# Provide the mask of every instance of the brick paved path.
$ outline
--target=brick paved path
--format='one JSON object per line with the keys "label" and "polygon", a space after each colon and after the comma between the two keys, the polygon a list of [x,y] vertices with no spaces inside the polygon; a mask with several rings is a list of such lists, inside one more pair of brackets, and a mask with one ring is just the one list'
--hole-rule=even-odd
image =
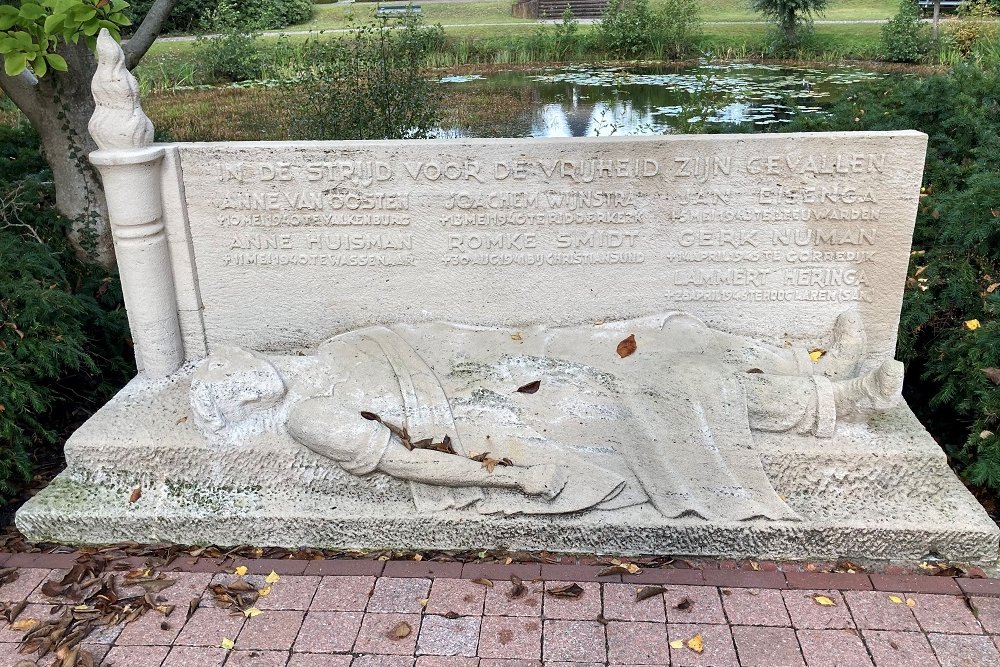
{"label": "brick paved path", "polygon": [[[940,577],[684,569],[648,569],[636,575],[596,576],[602,568],[579,565],[481,565],[400,561],[229,561],[221,569],[217,562],[186,558],[165,569],[165,576],[176,582],[156,595],[156,603],[177,605],[168,618],[151,610],[129,625],[104,628],[88,636],[83,645],[101,665],[128,667],[463,667],[725,666],[762,667],[810,666],[995,667],[1000,664],[1000,580]],[[0,564],[19,568],[17,580],[0,587],[0,603],[28,602],[18,616],[22,631],[0,625],[0,667],[12,666],[29,657],[16,653],[28,618],[43,621],[65,609],[40,591],[44,581],[63,578],[73,557],[17,554],[0,557]],[[260,589],[272,568],[281,576],[257,602],[252,616],[217,607],[208,586],[242,580]],[[583,590],[577,598],[558,597],[550,592],[573,582]],[[664,589],[646,600],[636,601],[638,589],[653,585]],[[511,573],[523,579],[524,592],[516,593]],[[242,562],[249,569],[243,578],[231,572]],[[201,598],[189,619],[184,618],[193,598]],[[54,664],[51,653],[37,664]]]}

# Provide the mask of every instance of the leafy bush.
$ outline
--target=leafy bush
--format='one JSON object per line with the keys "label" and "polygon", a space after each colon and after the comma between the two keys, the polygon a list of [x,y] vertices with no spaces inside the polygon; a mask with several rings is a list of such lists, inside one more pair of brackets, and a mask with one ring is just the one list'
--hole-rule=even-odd
{"label": "leafy bush", "polygon": [[65,435],[100,406],[135,371],[128,343],[128,330],[118,279],[97,266],[78,263],[64,235],[68,222],[54,213],[54,193],[51,176],[40,156],[38,138],[26,127],[18,128],[0,127],[0,257],[5,258],[0,264],[0,503],[5,502],[30,475],[32,458],[59,443]]}
{"label": "leafy bush", "polygon": [[978,43],[985,41],[991,41],[1000,37],[1000,25],[996,21],[1000,12],[985,0],[973,0],[962,7],[959,20],[947,23],[945,34],[946,41],[960,52],[962,56],[968,56],[973,53]]}
{"label": "leafy bush", "polygon": [[610,0],[600,21],[597,29],[600,43],[603,49],[616,57],[634,58],[650,50],[652,46],[654,17],[647,0]]}
{"label": "leafy bush", "polygon": [[542,25],[537,28],[528,41],[527,47],[534,52],[546,54],[546,60],[562,61],[572,54],[581,55],[584,49],[585,41],[582,34],[579,30],[579,23],[568,4],[561,17],[561,21],[553,25]]}
{"label": "leafy bush", "polygon": [[683,56],[691,51],[692,47],[701,35],[701,22],[697,0],[661,0],[656,12],[654,47],[662,50],[661,56],[674,58]]}
{"label": "leafy bush", "polygon": [[265,57],[258,34],[232,29],[210,37],[199,37],[197,41],[199,60],[212,79],[233,82],[264,79],[264,69]]}
{"label": "leafy bush", "polygon": [[304,138],[321,139],[390,139],[426,137],[436,123],[440,103],[437,85],[425,76],[425,63],[428,52],[441,48],[444,40],[443,27],[424,25],[419,16],[409,15],[400,19],[383,19],[353,29],[346,38],[313,43],[304,57],[311,65],[304,87],[304,99],[297,106],[296,132]]}
{"label": "leafy bush", "polygon": [[899,79],[889,91],[878,84],[865,84],[833,107],[832,117],[803,119],[795,129],[843,129],[866,130],[917,129],[930,135],[923,193],[918,213],[909,278],[905,291],[897,356],[907,363],[907,396],[911,405],[969,481],[1000,493],[1000,386],[1000,252],[1000,76],[970,65],[960,65],[948,73],[921,79]]}
{"label": "leafy bush", "polygon": [[901,0],[897,14],[881,27],[880,56],[883,60],[891,62],[902,62],[913,63],[920,62],[930,53],[931,45],[931,38],[927,26],[922,23],[918,5],[912,0]]}
{"label": "leafy bush", "polygon": [[[163,33],[189,33],[213,27],[214,15],[221,11],[232,11],[235,15],[239,25],[249,30],[279,29],[290,25],[307,21],[311,18],[313,9],[311,0],[212,0],[205,2],[198,0],[179,0],[164,24]],[[134,25],[138,25],[156,0],[133,0],[131,9]]]}

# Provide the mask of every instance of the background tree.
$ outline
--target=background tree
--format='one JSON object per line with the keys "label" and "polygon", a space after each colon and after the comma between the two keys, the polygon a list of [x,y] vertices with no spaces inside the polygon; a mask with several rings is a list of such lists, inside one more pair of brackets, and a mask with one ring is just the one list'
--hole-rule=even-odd
{"label": "background tree", "polygon": [[[102,184],[86,157],[96,147],[86,128],[94,109],[89,84],[96,68],[93,45],[99,30],[106,27],[118,38],[122,27],[130,25],[124,0],[16,0],[0,4],[0,52],[4,60],[4,70],[0,75],[0,88],[24,114],[41,139],[42,151],[52,171],[56,189],[56,207],[71,223],[68,233],[78,256],[110,267],[115,263]],[[151,46],[177,0],[155,0],[141,23],[123,45],[128,69],[134,68]]]}
{"label": "background tree", "polygon": [[812,20],[812,15],[822,13],[828,5],[828,0],[749,0],[752,10],[775,22],[785,45],[793,46],[799,43],[800,35],[799,29],[802,23]]}

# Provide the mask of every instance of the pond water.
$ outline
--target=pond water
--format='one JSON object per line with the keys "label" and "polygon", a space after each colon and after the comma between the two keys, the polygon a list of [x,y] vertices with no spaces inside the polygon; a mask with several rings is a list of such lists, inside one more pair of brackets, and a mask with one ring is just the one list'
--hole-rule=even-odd
{"label": "pond water", "polygon": [[[492,97],[510,110],[497,109],[497,114],[504,116],[501,136],[555,137],[664,134],[682,131],[693,123],[713,123],[765,125],[788,122],[796,112],[820,113],[837,99],[849,84],[867,80],[885,79],[891,75],[844,66],[823,68],[732,63],[718,64],[705,63],[681,68],[664,65],[631,67],[586,65],[566,66],[531,72],[504,72],[443,77],[441,81],[450,91],[458,87],[466,94],[478,97],[487,105]],[[482,119],[478,124],[475,118],[459,127],[441,128],[437,136],[497,136],[497,118]],[[509,99],[519,100],[520,104],[507,104]]]}

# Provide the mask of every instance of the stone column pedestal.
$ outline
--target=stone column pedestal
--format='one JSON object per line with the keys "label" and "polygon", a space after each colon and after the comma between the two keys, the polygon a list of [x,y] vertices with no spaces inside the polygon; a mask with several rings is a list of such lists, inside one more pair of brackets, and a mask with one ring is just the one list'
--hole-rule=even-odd
{"label": "stone column pedestal", "polygon": [[163,377],[177,370],[183,362],[184,356],[169,250],[163,221],[160,191],[160,173],[164,150],[158,146],[123,150],[97,150],[90,155],[91,162],[100,170],[104,184],[117,259],[139,367],[144,374],[154,377]]}

